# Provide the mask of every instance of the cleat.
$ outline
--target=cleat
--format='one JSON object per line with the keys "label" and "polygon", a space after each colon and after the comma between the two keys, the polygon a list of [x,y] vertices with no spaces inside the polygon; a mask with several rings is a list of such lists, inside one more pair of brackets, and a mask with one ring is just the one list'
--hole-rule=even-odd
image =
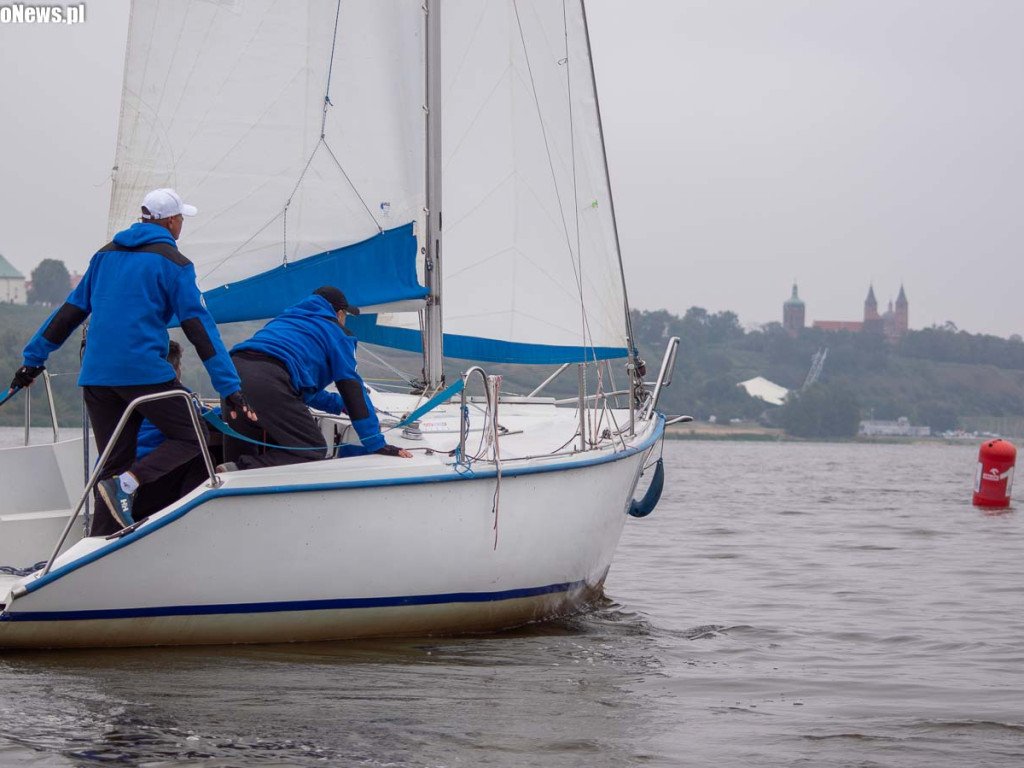
{"label": "cleat", "polygon": [[118,475],[98,482],[97,487],[100,495],[117,523],[123,527],[127,527],[133,524],[132,509],[134,494],[128,494],[123,491],[120,484]]}

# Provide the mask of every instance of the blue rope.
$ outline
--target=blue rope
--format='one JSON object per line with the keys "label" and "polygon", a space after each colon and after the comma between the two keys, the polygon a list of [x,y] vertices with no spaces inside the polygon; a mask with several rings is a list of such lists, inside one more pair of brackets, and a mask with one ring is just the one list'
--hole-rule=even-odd
{"label": "blue rope", "polygon": [[0,573],[21,577],[29,575],[45,567],[47,561],[40,561],[33,565],[26,568],[19,568],[12,566],[0,566]]}
{"label": "blue rope", "polygon": [[454,469],[459,475],[467,478],[471,478],[475,477],[475,472],[472,470],[471,461],[467,458],[463,464],[463,457],[458,447],[456,447],[454,454],[455,462]]}
{"label": "blue rope", "polygon": [[[454,453],[456,461],[456,471],[467,476],[473,476],[472,465],[472,461],[468,456],[464,456],[457,446]],[[470,423],[469,410],[468,406],[460,406],[460,430],[464,429],[467,437],[469,433]],[[465,467],[465,473],[459,468],[464,465]]]}
{"label": "blue rope", "polygon": [[[324,450],[329,446],[325,445],[307,446],[284,446],[267,443],[243,435],[226,423],[216,414],[211,411],[203,414],[203,419],[211,426],[224,434],[236,439],[259,446],[276,449],[297,451]],[[356,446],[362,444],[352,443],[339,443],[330,447],[333,450],[346,445]]]}
{"label": "blue rope", "polygon": [[460,377],[455,383],[436,395],[414,411],[402,421],[389,429],[395,429],[406,425],[418,419],[422,416],[464,389],[464,380]]}
{"label": "blue rope", "polygon": [[4,405],[7,402],[17,394],[23,387],[12,387],[4,397],[0,401],[0,406]]}

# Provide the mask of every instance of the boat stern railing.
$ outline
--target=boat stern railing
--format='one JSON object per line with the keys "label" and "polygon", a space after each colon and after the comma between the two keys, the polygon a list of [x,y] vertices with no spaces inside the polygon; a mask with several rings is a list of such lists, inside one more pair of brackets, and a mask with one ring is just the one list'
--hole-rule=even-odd
{"label": "boat stern railing", "polygon": [[644,418],[650,418],[657,408],[663,389],[671,385],[680,339],[677,335],[669,339],[659,372],[651,397],[644,410]]}
{"label": "boat stern railing", "polygon": [[[209,478],[209,487],[214,488],[219,487],[222,483],[216,472],[215,466],[206,441],[206,435],[197,408],[199,401],[197,396],[185,390],[170,390],[141,396],[131,401],[119,420],[111,437],[95,465],[81,496],[70,517],[52,553],[39,576],[44,576],[49,573],[79,514],[97,483],[110,454],[134,411],[142,404],[158,400],[177,397],[184,398],[188,403],[188,409],[199,446]],[[139,523],[133,523],[132,528]]]}

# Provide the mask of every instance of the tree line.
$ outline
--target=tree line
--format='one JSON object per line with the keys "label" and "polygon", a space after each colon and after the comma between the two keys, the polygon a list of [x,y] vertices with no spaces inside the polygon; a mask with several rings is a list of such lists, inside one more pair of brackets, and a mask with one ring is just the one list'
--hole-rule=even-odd
{"label": "tree line", "polygon": [[[642,355],[657,362],[670,336],[681,337],[676,379],[661,400],[667,410],[700,418],[757,420],[802,436],[838,436],[855,434],[861,418],[894,419],[902,416],[938,431],[956,428],[964,416],[1024,416],[1024,344],[1018,336],[1010,339],[964,332],[949,324],[910,332],[894,346],[879,334],[825,331],[810,327],[793,337],[776,322],[745,330],[734,311],[712,312],[693,306],[680,317],[664,310],[632,312],[633,326]],[[783,408],[771,407],[747,394],[737,383],[760,375],[791,390],[792,396]],[[803,389],[814,354],[825,347],[829,351],[818,383]]]}

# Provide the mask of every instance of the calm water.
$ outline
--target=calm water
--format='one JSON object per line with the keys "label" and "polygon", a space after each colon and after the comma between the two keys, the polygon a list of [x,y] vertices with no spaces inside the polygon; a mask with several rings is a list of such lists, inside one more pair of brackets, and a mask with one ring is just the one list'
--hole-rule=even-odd
{"label": "calm water", "polygon": [[1024,762],[1024,527],[1020,512],[987,516],[969,505],[977,447],[683,442],[666,444],[668,483],[661,505],[648,520],[630,520],[608,581],[606,602],[581,616],[497,636],[255,647],[41,653],[0,656],[0,765],[37,766],[580,766],[1021,766]]}

